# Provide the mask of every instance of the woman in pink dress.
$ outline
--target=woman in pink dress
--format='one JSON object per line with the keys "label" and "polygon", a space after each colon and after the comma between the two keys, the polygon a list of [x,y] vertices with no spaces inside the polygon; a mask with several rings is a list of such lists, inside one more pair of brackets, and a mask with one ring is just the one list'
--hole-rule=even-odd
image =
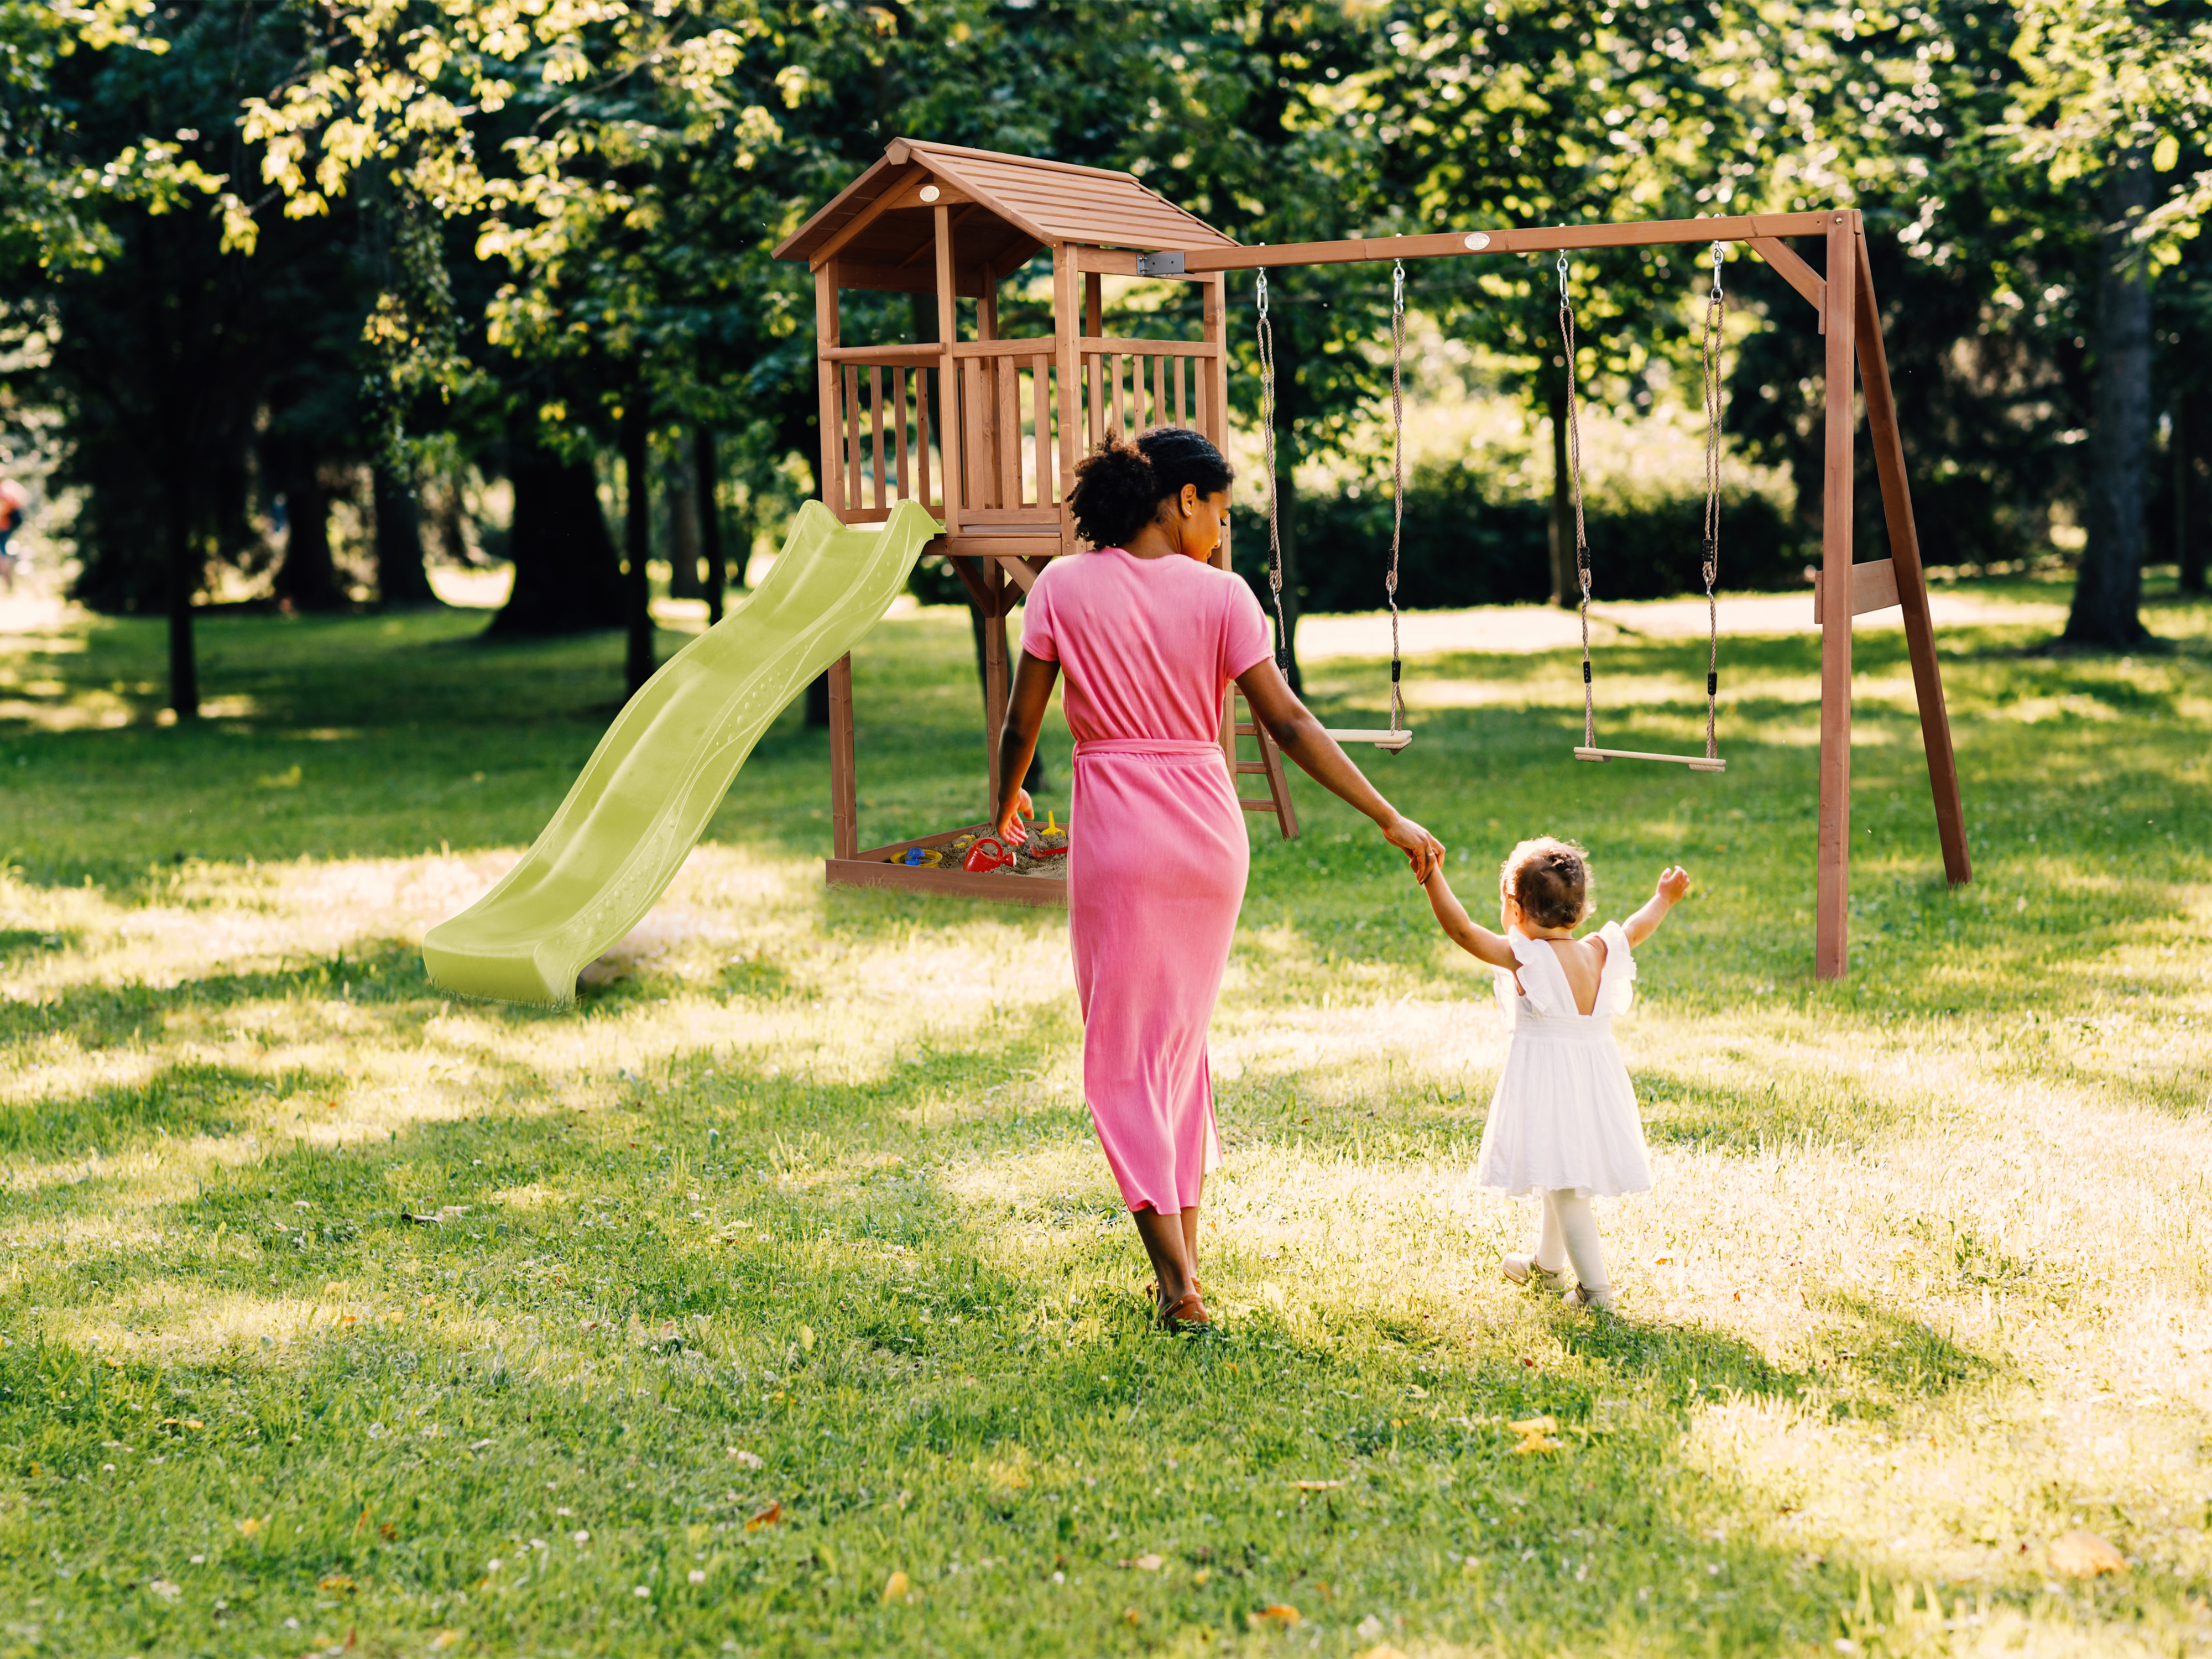
{"label": "woman in pink dress", "polygon": [[1084,1086],[1099,1139],[1155,1269],[1159,1317],[1170,1328],[1209,1323],[1196,1275],[1197,1220],[1205,1175],[1219,1163],[1206,1039],[1246,883],[1249,856],[1243,819],[1218,738],[1224,690],[1232,678],[1281,750],[1317,781],[1369,816],[1424,880],[1443,849],[1382,799],[1288,688],[1271,657],[1267,619],[1243,580],[1211,566],[1228,513],[1231,470],[1211,441],[1187,428],[1159,428],[1130,443],[1111,439],[1079,465],[1070,502],[1079,533],[1097,550],[1052,562],[1026,599],[1020,659],[1000,746],[1000,776],[1009,786],[994,816],[1001,839],[1019,837],[1031,802],[1014,781],[1025,775],[1057,675],[1067,673],[1064,708],[1075,741],[1068,880],[1070,940],[1085,1024]]}

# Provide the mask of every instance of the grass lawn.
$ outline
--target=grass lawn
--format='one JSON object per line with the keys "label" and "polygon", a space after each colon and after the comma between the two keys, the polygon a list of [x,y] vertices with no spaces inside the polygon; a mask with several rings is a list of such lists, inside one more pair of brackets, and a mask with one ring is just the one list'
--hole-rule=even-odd
{"label": "grass lawn", "polygon": [[[1700,887],[1642,955],[1639,1012],[1621,1027],[1655,1153],[1656,1194],[1600,1206],[1622,1316],[1571,1316],[1498,1278],[1530,1213],[1476,1192],[1471,1168],[1502,1041],[1486,974],[1451,953],[1380,839],[1302,780],[1300,841],[1261,828],[1213,1048],[1228,1163],[1209,1188],[1202,1241],[1218,1335],[1172,1340],[1146,1330],[1140,1253],[1086,1124],[1063,921],[1051,914],[825,890],[827,741],[788,714],[763,743],[669,896],[565,1013],[458,1002],[427,984],[415,945],[536,834],[614,708],[621,642],[478,646],[479,614],[204,623],[207,720],[159,725],[160,624],[72,620],[0,645],[0,1656],[304,1655],[2183,1653],[2212,1643],[2212,608],[2161,600],[2149,615],[2177,648],[2124,660],[2023,655],[2031,630],[1990,625],[1943,641],[1978,879],[1943,884],[1899,634],[1861,636],[1851,977],[1810,977],[1818,651],[1812,635],[1723,641],[1725,777],[1571,763],[1580,680],[1568,653],[1436,656],[1409,672],[1419,741],[1376,775],[1453,848],[1453,875],[1475,897],[1514,839],[1553,830],[1591,847],[1604,915],[1631,909],[1662,861],[1686,862]],[[982,734],[965,617],[927,611],[884,624],[856,664],[864,836],[883,841],[977,816]],[[1614,644],[1600,665],[1610,744],[1686,746],[1701,726],[1703,643]],[[1326,713],[1376,724],[1382,665],[1334,660],[1314,676]],[[2111,1540],[2126,1570],[2089,1580],[2055,1572],[2051,1544],[2077,1527]],[[1522,1455],[1512,1422],[1550,1415],[1557,1449]]]}

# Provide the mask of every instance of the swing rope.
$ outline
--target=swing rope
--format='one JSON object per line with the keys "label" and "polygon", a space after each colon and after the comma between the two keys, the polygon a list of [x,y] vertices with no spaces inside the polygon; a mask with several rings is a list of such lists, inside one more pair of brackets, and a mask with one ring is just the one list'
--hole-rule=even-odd
{"label": "swing rope", "polygon": [[1400,613],[1397,603],[1404,499],[1402,454],[1404,416],[1401,364],[1406,333],[1405,303],[1405,274],[1402,261],[1394,261],[1391,330],[1392,368],[1394,514],[1389,565],[1385,587],[1391,617],[1392,647],[1390,674],[1390,732],[1401,732],[1404,719],[1400,632]]}
{"label": "swing rope", "polygon": [[1717,620],[1716,589],[1720,514],[1722,386],[1719,371],[1725,311],[1723,276],[1723,245],[1716,240],[1711,248],[1712,276],[1707,298],[1702,345],[1705,404],[1706,412],[1705,555],[1702,572],[1709,610],[1708,706],[1706,728],[1706,757],[1717,761]]}
{"label": "swing rope", "polygon": [[1275,617],[1277,665],[1287,679],[1290,670],[1290,643],[1284,615],[1282,597],[1283,576],[1276,477],[1275,395],[1274,343],[1268,303],[1268,284],[1265,268],[1256,273],[1257,341],[1261,371],[1261,421],[1264,433],[1268,514],[1269,558],[1269,585]]}
{"label": "swing rope", "polygon": [[1584,749],[1595,749],[1594,695],[1589,623],[1591,579],[1584,519],[1580,461],[1576,331],[1566,253],[1563,250],[1558,256],[1559,311],[1566,381],[1567,442],[1579,599],[1579,611],[1585,720]]}
{"label": "swing rope", "polygon": [[1558,256],[1559,316],[1566,378],[1567,453],[1573,512],[1586,732],[1577,758],[1601,761],[1617,757],[1687,763],[1693,770],[1720,771],[1726,768],[1717,753],[1717,608],[1716,590],[1721,507],[1720,497],[1722,386],[1719,371],[1725,312],[1722,273],[1723,246],[1716,240],[1711,250],[1713,275],[1706,301],[1701,351],[1707,431],[1705,449],[1706,492],[1702,570],[1709,622],[1705,750],[1703,757],[1599,750],[1595,742],[1593,674],[1589,641],[1589,609],[1593,588],[1584,517],[1580,459],[1576,325],[1565,252]]}

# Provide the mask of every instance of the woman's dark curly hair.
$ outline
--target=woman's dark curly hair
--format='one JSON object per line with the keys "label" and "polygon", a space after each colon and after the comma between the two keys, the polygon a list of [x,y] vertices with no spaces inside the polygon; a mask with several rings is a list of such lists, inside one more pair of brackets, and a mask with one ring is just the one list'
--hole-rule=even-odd
{"label": "woman's dark curly hair", "polygon": [[1139,434],[1133,442],[1109,434],[1093,453],[1078,462],[1069,501],[1079,534],[1096,548],[1121,547],[1153,519],[1162,501],[1178,495],[1185,484],[1194,484],[1202,497],[1228,489],[1234,472],[1214,444],[1191,428],[1157,427]]}

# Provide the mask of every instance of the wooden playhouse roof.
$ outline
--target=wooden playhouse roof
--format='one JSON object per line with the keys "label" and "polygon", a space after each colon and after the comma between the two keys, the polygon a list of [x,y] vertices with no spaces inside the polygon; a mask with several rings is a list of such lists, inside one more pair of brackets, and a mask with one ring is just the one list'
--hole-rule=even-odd
{"label": "wooden playhouse roof", "polygon": [[961,265],[987,264],[995,274],[1011,271],[1050,243],[1070,243],[1141,251],[1236,246],[1231,240],[1146,186],[1130,173],[899,137],[888,145],[884,156],[774,251],[777,258],[816,262],[835,252],[845,287],[905,288],[929,277],[934,208],[917,195],[925,184],[936,184],[951,204]]}

